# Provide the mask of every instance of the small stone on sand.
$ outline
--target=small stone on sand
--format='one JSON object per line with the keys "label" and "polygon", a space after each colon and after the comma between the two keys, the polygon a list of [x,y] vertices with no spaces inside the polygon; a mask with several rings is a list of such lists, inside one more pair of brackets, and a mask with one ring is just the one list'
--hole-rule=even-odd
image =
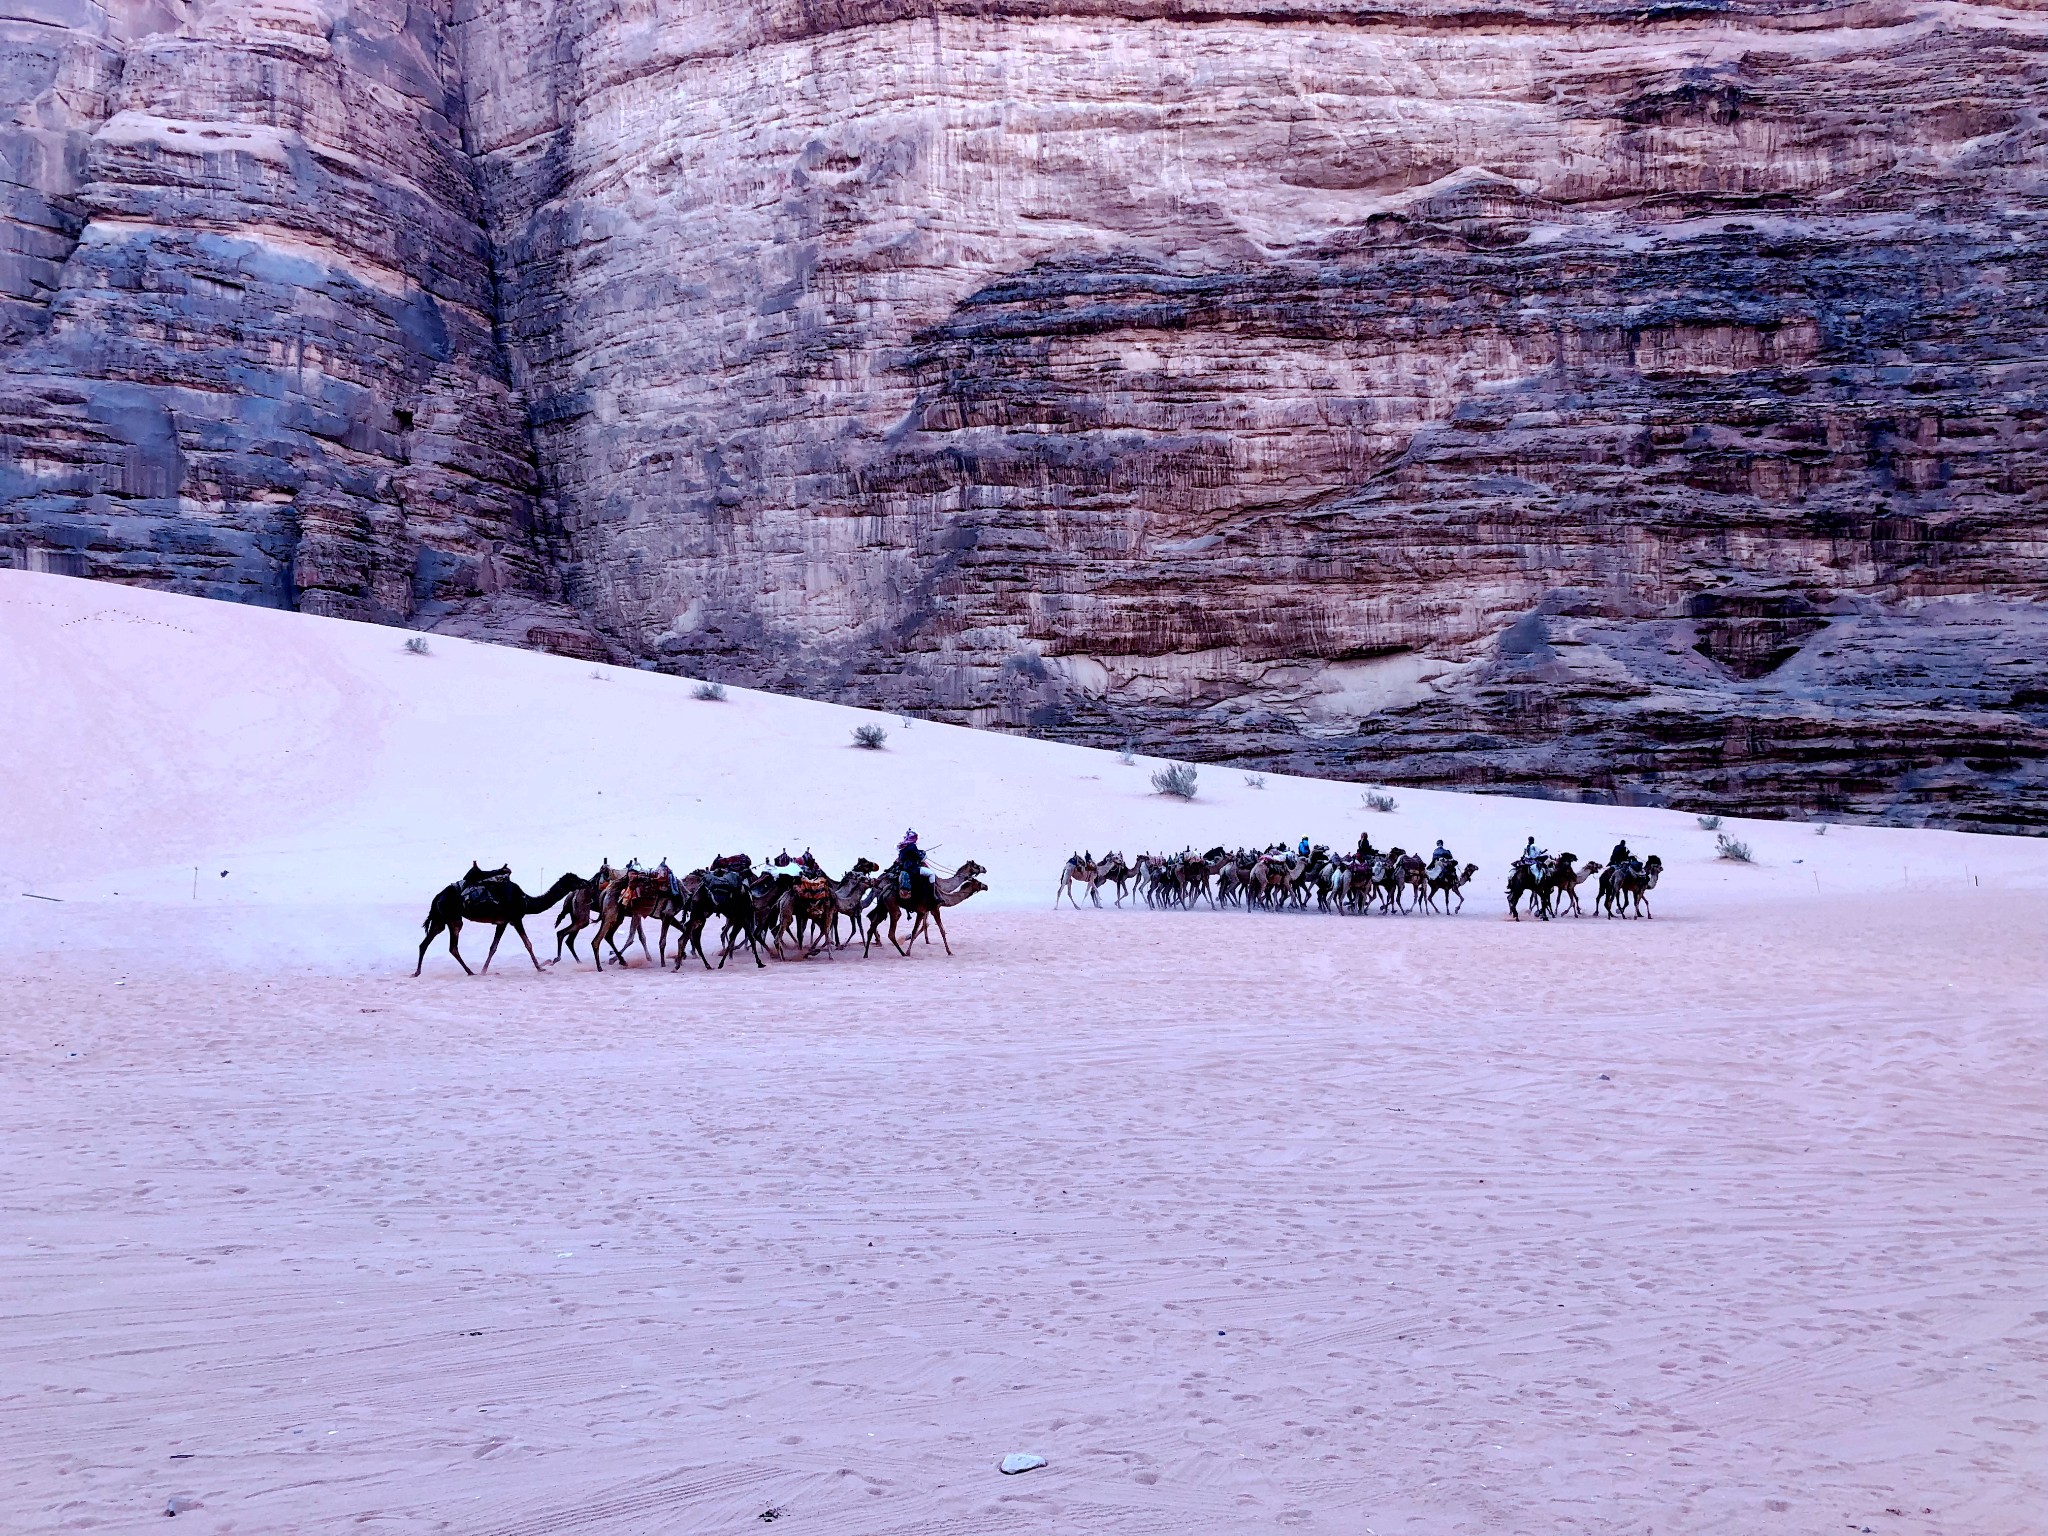
{"label": "small stone on sand", "polygon": [[1048,1465],[1046,1458],[1034,1454],[1021,1452],[1004,1455],[999,1464],[999,1470],[1006,1475],[1015,1475]]}

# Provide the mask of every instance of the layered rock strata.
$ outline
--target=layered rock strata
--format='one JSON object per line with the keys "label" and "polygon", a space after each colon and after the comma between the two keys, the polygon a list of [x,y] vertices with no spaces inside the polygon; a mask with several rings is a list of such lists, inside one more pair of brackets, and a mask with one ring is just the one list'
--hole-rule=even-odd
{"label": "layered rock strata", "polygon": [[321,7],[315,0],[108,5],[56,0],[0,21],[1,148],[10,174],[0,269],[0,547],[16,563],[381,622],[438,624],[522,643],[603,654],[585,619],[562,601],[526,416],[492,331],[497,308],[491,252],[461,125],[460,75],[443,16],[394,0]]}
{"label": "layered rock strata", "polygon": [[[1971,5],[1349,6],[1254,0],[1205,10],[1140,3],[595,4],[595,0],[464,0],[451,11],[139,13],[70,28],[69,85],[37,99],[38,197],[24,216],[5,428],[31,523],[90,525],[93,568],[379,617],[563,597],[618,649],[672,668],[1215,761],[1743,810],[2019,827],[2048,825],[2048,548],[2048,295],[2042,257],[2048,28],[2037,13]],[[188,155],[171,129],[233,120],[276,136]],[[222,268],[219,239],[261,248]]]}

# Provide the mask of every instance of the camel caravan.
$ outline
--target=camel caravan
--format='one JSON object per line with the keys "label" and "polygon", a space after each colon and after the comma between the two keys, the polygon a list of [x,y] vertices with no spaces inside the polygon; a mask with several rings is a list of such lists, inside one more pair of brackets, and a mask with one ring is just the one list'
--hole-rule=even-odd
{"label": "camel caravan", "polygon": [[[449,952],[467,974],[475,974],[458,951],[464,921],[492,925],[495,931],[481,970],[487,969],[508,927],[518,934],[537,970],[559,963],[564,951],[580,962],[577,940],[589,929],[590,962],[603,971],[605,949],[620,967],[634,942],[654,965],[680,967],[691,952],[709,969],[721,969],[743,946],[762,967],[765,954],[778,960],[832,955],[859,936],[863,959],[879,944],[885,923],[888,942],[905,958],[934,926],[947,956],[952,954],[942,914],[988,887],[978,878],[987,871],[970,858],[948,874],[933,869],[910,831],[887,869],[863,857],[835,881],[807,851],[794,859],[786,852],[760,869],[746,853],[718,857],[708,865],[678,876],[665,861],[647,869],[633,862],[618,870],[605,861],[592,877],[565,874],[538,896],[529,896],[511,879],[509,867],[484,870],[474,863],[462,879],[437,892],[429,908],[414,974],[420,976],[427,950],[445,931]],[[550,962],[540,962],[525,927],[525,918],[555,910],[557,950]],[[719,924],[715,967],[704,938],[714,918]],[[658,924],[658,949],[650,952],[644,928]],[[671,932],[676,936],[673,962],[668,958]],[[907,936],[899,938],[899,925],[908,918]]]}
{"label": "camel caravan", "polygon": [[[1211,908],[1305,912],[1312,901],[1317,912],[1359,914],[1431,913],[1456,915],[1479,866],[1460,862],[1440,839],[1427,857],[1398,847],[1376,851],[1367,833],[1348,856],[1302,838],[1297,845],[1274,844],[1260,851],[1215,847],[1204,853],[1144,854],[1128,861],[1120,854],[1073,853],[1061,871],[1054,902],[1079,907],[1077,892],[1084,892],[1099,909],[1104,886],[1113,888],[1116,908],[1130,895],[1152,908],[1188,909],[1205,900]],[[1651,917],[1647,896],[1656,886],[1664,865],[1656,854],[1640,860],[1619,842],[1606,865],[1536,848],[1533,837],[1510,869],[1506,890],[1509,916],[1519,922],[1525,900],[1529,912],[1543,921],[1561,915],[1586,916],[1578,887],[1597,876],[1596,909],[1608,917]]]}

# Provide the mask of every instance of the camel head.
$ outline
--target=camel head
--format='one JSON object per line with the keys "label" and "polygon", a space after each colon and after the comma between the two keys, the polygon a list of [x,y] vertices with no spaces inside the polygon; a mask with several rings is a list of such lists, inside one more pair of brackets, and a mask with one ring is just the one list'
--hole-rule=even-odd
{"label": "camel head", "polygon": [[[973,860],[969,859],[960,864],[954,873],[966,877],[970,882],[976,877],[986,872],[985,868]],[[981,889],[987,889],[984,885]]]}

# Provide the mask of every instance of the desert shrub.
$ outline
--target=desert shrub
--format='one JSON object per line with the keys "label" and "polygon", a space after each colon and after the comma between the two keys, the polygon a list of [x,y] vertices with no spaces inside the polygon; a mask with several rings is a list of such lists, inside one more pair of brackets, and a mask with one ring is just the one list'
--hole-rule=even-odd
{"label": "desert shrub", "polygon": [[1127,740],[1119,750],[1118,757],[1119,763],[1125,766],[1135,765],[1136,760],[1134,743]]}
{"label": "desert shrub", "polygon": [[1369,791],[1364,796],[1364,804],[1370,810],[1382,813],[1393,813],[1397,808],[1397,801],[1393,796],[1377,791]]}
{"label": "desert shrub", "polygon": [[1827,834],[1830,824],[1822,823],[1817,827],[1817,835],[1824,836]]}
{"label": "desert shrub", "polygon": [[1195,797],[1198,774],[1193,766],[1186,764],[1173,764],[1152,774],[1152,785],[1159,794],[1190,801]]}
{"label": "desert shrub", "polygon": [[1247,775],[1244,780],[1247,787],[1257,790],[1264,790],[1266,786],[1266,778],[1262,775]]}
{"label": "desert shrub", "polygon": [[424,636],[415,635],[405,642],[404,649],[409,653],[416,655],[426,655],[430,653],[430,648],[428,642]]}
{"label": "desert shrub", "polygon": [[852,734],[854,745],[859,748],[870,750],[882,750],[889,733],[883,727],[873,724],[864,724],[853,729]]}
{"label": "desert shrub", "polygon": [[1725,834],[1719,834],[1717,838],[1718,856],[1723,859],[1745,863],[1753,862],[1752,848],[1745,842],[1731,838]]}
{"label": "desert shrub", "polygon": [[1722,825],[1722,818],[1718,815],[1701,815],[1696,817],[1697,824],[1703,831],[1717,831]]}
{"label": "desert shrub", "polygon": [[723,702],[727,696],[725,687],[720,682],[699,682],[693,690],[693,699],[710,702]]}

